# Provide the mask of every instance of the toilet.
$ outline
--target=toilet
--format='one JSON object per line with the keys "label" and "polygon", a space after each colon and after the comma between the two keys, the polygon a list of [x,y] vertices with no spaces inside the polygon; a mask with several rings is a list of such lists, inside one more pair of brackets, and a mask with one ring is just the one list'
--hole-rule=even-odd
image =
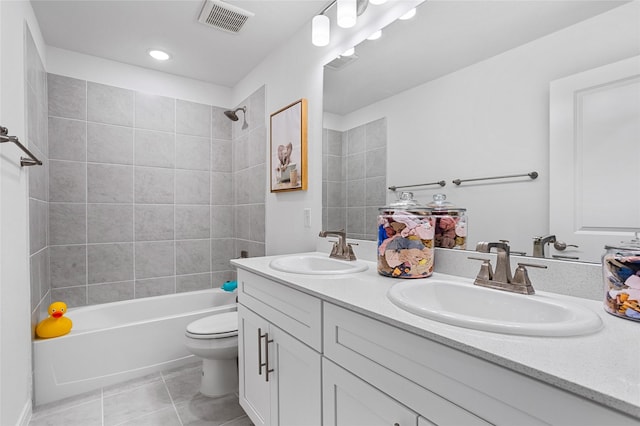
{"label": "toilet", "polygon": [[237,311],[233,311],[214,315],[202,318],[187,325],[185,336],[186,347],[193,354],[203,360],[202,367],[202,375],[200,391],[203,395],[211,397],[220,396],[238,391],[238,370],[237,366],[238,344],[238,320]]}

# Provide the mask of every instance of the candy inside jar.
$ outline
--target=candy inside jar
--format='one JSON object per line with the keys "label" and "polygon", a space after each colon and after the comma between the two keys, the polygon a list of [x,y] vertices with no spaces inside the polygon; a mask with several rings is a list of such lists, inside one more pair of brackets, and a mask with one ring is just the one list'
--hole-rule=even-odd
{"label": "candy inside jar", "polygon": [[431,209],[419,206],[410,192],[401,192],[398,201],[387,207],[381,208],[378,218],[378,272],[382,275],[397,278],[424,278],[430,276],[433,272],[434,253],[433,244],[435,221],[431,214]]}
{"label": "candy inside jar", "polygon": [[466,209],[456,207],[451,203],[446,201],[446,194],[435,194],[432,201],[427,205],[432,209],[432,213],[435,219],[434,242],[435,247],[458,249],[466,249],[467,235],[467,224]]}
{"label": "candy inside jar", "polygon": [[604,301],[604,308],[610,314],[630,320],[640,321],[640,240],[636,232],[636,238],[628,243],[624,243],[618,246],[605,246],[606,251],[602,258],[603,274],[605,290]]}

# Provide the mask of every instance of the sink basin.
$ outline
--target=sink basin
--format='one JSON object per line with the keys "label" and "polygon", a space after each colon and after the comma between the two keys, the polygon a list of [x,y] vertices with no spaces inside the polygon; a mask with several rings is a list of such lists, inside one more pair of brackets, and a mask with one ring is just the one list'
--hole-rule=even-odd
{"label": "sink basin", "polygon": [[271,268],[279,271],[298,274],[323,275],[335,275],[355,273],[365,271],[368,267],[365,263],[357,261],[345,261],[328,257],[328,255],[314,254],[303,254],[301,255],[294,255],[284,256],[273,259],[270,263]]}
{"label": "sink basin", "polygon": [[602,326],[602,321],[596,313],[585,307],[546,294],[524,295],[481,287],[468,283],[434,279],[427,279],[418,281],[409,281],[396,284],[388,292],[388,298],[399,307],[414,314],[441,322],[467,328],[506,334],[537,336],[567,336],[587,334],[599,330]]}

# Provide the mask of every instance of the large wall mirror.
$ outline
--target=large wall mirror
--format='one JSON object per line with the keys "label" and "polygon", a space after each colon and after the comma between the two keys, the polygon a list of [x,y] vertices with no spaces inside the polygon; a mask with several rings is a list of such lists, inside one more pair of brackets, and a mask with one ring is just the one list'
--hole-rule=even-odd
{"label": "large wall mirror", "polygon": [[[444,193],[455,206],[468,209],[468,249],[473,249],[478,241],[509,240],[513,251],[533,255],[534,237],[555,235],[559,250],[552,244],[545,245],[545,256],[599,263],[603,241],[613,244],[630,239],[640,226],[640,198],[624,205],[632,210],[623,223],[608,223],[604,237],[592,246],[576,240],[581,231],[554,228],[557,205],[550,203],[550,193],[561,177],[555,170],[572,159],[550,157],[560,151],[549,148],[554,144],[575,144],[575,140],[552,140],[553,129],[551,88],[560,81],[640,55],[639,1],[482,1],[433,0],[422,3],[413,19],[396,21],[383,29],[380,40],[365,40],[355,48],[355,56],[338,58],[324,67],[323,228],[345,227],[352,238],[375,239],[377,208],[394,200],[397,195],[387,187],[446,181],[446,186],[428,185],[408,188],[422,205],[430,202],[435,194]],[[591,176],[583,182],[610,182],[620,176],[608,176],[619,166],[584,162],[576,177]],[[625,133],[640,141],[640,127],[633,127],[634,111],[623,125],[630,126]],[[457,186],[451,181],[513,175],[525,177],[464,182]],[[632,176],[637,187],[639,169],[637,165],[620,172]],[[639,157],[638,143],[627,145],[626,155]],[[630,84],[621,91],[638,91],[640,84]],[[610,142],[590,139],[592,147]],[[615,161],[614,155],[602,157],[600,161]],[[526,175],[534,170],[539,174],[535,180]],[[613,200],[602,200],[604,209]]]}

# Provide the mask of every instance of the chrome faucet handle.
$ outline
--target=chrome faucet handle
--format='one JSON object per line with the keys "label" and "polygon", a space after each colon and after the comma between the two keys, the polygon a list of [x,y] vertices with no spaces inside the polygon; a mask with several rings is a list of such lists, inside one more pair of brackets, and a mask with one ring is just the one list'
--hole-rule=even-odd
{"label": "chrome faucet handle", "polygon": [[516,286],[518,293],[527,294],[534,294],[535,292],[530,280],[528,274],[526,267],[532,267],[546,269],[548,266],[526,263],[518,263],[512,282],[513,285]]}
{"label": "chrome faucet handle", "polygon": [[480,282],[481,283],[485,284],[489,281],[493,279],[493,275],[491,263],[490,264],[491,260],[487,258],[473,257],[469,256],[468,259],[482,261],[483,263],[476,277],[476,283]]}

